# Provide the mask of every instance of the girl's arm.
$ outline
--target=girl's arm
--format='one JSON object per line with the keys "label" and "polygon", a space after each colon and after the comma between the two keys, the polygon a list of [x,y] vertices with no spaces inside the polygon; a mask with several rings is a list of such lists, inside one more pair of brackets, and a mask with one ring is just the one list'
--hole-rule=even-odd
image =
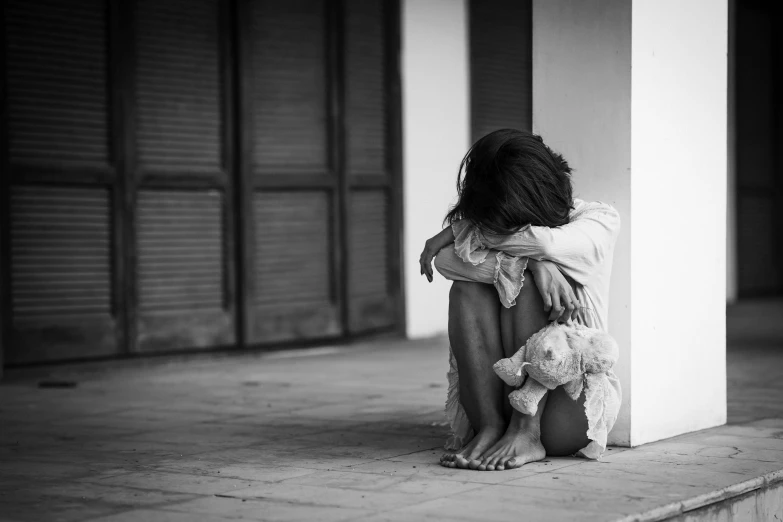
{"label": "girl's arm", "polygon": [[492,252],[487,256],[486,261],[475,265],[471,263],[465,262],[458,256],[453,247],[447,246],[439,251],[434,260],[435,267],[444,278],[454,281],[459,281],[474,282],[488,284],[494,284],[495,274],[497,262],[496,256],[497,252]]}
{"label": "girl's arm", "polygon": [[508,308],[516,304],[516,298],[524,283],[524,272],[528,261],[527,257],[510,256],[500,251],[485,251],[485,258],[482,262],[475,264],[463,261],[454,247],[448,246],[437,253],[435,260],[435,268],[448,280],[474,282],[494,285],[498,293],[499,298],[504,307]]}
{"label": "girl's arm", "polygon": [[620,217],[616,210],[609,205],[598,202],[591,203],[575,200],[575,209],[570,223],[559,227],[529,226],[512,235],[503,235],[482,233],[469,223],[461,221],[454,224],[457,254],[465,261],[474,264],[487,258],[488,249],[501,251],[512,256],[525,256],[542,261],[552,261],[571,278],[583,285],[587,283],[595,267],[603,263],[611,254],[620,226]]}
{"label": "girl's arm", "polygon": [[420,273],[426,276],[429,282],[432,282],[433,275],[432,266],[432,261],[439,251],[454,242],[455,237],[451,226],[448,226],[435,236],[425,242],[425,246],[420,257]]}

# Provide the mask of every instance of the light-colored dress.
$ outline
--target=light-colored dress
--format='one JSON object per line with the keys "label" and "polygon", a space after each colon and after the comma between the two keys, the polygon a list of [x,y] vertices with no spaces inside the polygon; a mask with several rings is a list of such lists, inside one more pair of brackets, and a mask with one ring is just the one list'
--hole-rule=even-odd
{"label": "light-colored dress", "polygon": [[[497,290],[500,301],[505,308],[513,306],[524,284],[524,272],[529,258],[554,262],[573,282],[575,294],[580,304],[576,317],[576,323],[606,331],[607,325],[609,287],[614,247],[620,227],[620,216],[612,206],[599,202],[586,202],[575,198],[568,224],[558,227],[526,226],[510,236],[483,232],[465,220],[456,221],[452,226],[455,237],[454,247],[445,247],[435,258],[435,267],[446,279],[493,284]],[[578,453],[588,458],[599,458],[605,449],[607,438],[619,411],[621,396],[620,382],[612,371],[594,382],[585,398],[585,406],[589,429],[587,435],[591,442]],[[446,449],[459,449],[473,437],[474,433],[459,399],[459,378],[456,360],[450,349],[449,382],[446,410],[452,433],[446,444]]]}

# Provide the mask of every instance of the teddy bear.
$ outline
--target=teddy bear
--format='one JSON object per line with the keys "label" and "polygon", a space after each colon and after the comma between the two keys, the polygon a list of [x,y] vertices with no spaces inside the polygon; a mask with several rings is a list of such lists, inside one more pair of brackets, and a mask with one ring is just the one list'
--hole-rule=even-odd
{"label": "teddy bear", "polygon": [[619,349],[615,340],[607,332],[577,324],[551,323],[531,337],[512,357],[500,360],[493,367],[496,374],[505,382],[516,389],[508,396],[514,408],[524,414],[536,415],[538,404],[546,392],[562,385],[572,399],[577,400],[582,393],[586,374],[599,374],[610,370],[619,357]]}

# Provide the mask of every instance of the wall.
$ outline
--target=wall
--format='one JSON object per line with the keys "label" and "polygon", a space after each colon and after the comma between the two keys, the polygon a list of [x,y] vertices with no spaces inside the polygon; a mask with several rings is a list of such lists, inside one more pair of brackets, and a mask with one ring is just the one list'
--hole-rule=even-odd
{"label": "wall", "polygon": [[533,0],[533,127],[551,147],[563,154],[575,171],[573,175],[576,195],[588,200],[600,200],[612,204],[621,213],[623,224],[615,251],[610,299],[609,329],[622,348],[621,357],[616,370],[624,389],[623,405],[610,442],[628,445],[630,429],[630,409],[632,390],[630,385],[631,357],[630,303],[631,297],[631,208],[630,193],[631,72],[631,5],[626,0]]}
{"label": "wall", "polygon": [[410,338],[446,333],[449,283],[437,275],[431,284],[420,273],[418,258],[426,240],[441,230],[443,217],[456,197],[456,178],[458,166],[469,145],[469,101],[467,15],[466,0],[402,0],[402,76],[403,134],[404,268],[407,334]]}
{"label": "wall", "polygon": [[633,4],[632,143],[632,273],[632,371],[633,417],[631,438],[634,445],[724,423],[726,418],[725,326],[726,280],[727,93],[727,0],[635,0]]}

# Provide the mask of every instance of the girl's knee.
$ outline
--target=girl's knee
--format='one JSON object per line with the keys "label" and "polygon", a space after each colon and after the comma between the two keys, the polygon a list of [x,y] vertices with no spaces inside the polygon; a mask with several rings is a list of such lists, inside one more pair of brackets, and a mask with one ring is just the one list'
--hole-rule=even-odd
{"label": "girl's knee", "polygon": [[543,312],[543,300],[533,278],[532,274],[526,269],[523,274],[523,286],[517,298],[517,305],[526,311],[531,310],[537,310],[540,308]]}
{"label": "girl's knee", "polygon": [[505,343],[510,343],[507,349],[516,349],[525,344],[529,337],[548,324],[548,315],[544,308],[543,299],[529,272],[525,271],[525,278],[523,286],[516,300],[516,305],[503,311],[503,326]]}
{"label": "girl's knee", "polygon": [[459,301],[470,302],[477,301],[481,302],[491,298],[497,300],[496,291],[493,286],[487,284],[461,281],[454,281],[451,287],[449,297],[451,301]]}

